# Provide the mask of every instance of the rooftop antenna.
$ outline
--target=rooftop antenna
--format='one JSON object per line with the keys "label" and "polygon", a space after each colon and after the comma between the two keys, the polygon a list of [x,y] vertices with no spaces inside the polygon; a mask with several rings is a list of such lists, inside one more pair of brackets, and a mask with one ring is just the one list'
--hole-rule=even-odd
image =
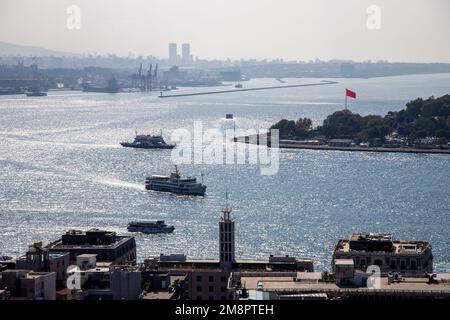
{"label": "rooftop antenna", "polygon": [[229,202],[228,191],[226,191],[226,199],[225,206],[222,210],[222,211],[224,214],[224,220],[229,220],[230,218],[230,214],[232,210],[229,206]]}

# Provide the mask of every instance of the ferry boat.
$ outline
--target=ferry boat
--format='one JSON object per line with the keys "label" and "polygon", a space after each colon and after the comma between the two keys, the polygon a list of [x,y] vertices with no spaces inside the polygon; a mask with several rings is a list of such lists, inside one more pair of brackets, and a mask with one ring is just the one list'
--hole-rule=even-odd
{"label": "ferry boat", "polygon": [[148,190],[167,192],[183,195],[205,196],[206,186],[201,183],[198,183],[196,177],[183,177],[181,176],[177,166],[175,166],[175,171],[170,176],[156,175],[151,176],[146,178],[145,183],[145,188]]}
{"label": "ferry boat", "polygon": [[133,221],[128,224],[127,229],[130,232],[139,232],[147,234],[166,233],[171,233],[175,230],[174,226],[167,226],[164,221],[165,220],[158,220],[154,221]]}
{"label": "ferry boat", "polygon": [[125,147],[139,148],[146,149],[172,149],[176,146],[173,144],[167,144],[162,137],[162,135],[138,135],[136,131],[136,135],[133,142],[121,142],[120,144]]}

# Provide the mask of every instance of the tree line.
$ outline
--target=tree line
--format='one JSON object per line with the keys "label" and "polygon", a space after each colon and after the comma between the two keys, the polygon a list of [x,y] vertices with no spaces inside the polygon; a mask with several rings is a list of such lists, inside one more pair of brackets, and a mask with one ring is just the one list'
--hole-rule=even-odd
{"label": "tree line", "polygon": [[448,94],[438,98],[432,97],[425,100],[419,98],[411,101],[406,104],[406,108],[396,112],[392,111],[385,116],[373,115],[362,116],[349,110],[345,110],[337,111],[330,115],[328,115],[321,125],[314,128],[311,119],[307,118],[300,118],[296,121],[292,120],[283,119],[271,126],[271,129],[279,129],[279,134],[281,139],[293,139],[326,138],[330,139],[337,138],[346,138],[365,142],[375,139],[380,139],[384,140],[386,136],[392,133],[397,132],[399,136],[405,137],[410,141],[414,141],[421,138],[431,137],[446,141],[450,140],[450,96]]}

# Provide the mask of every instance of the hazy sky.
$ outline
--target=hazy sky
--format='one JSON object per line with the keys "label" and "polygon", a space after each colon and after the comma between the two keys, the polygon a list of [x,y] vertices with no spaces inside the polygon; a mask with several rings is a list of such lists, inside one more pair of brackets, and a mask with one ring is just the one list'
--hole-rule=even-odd
{"label": "hazy sky", "polygon": [[[112,53],[127,55],[130,51],[139,54],[166,57],[168,53],[167,44],[171,42],[190,42],[192,55],[204,58],[269,58],[283,58],[287,60],[331,59],[376,60],[430,62],[450,62],[450,1],[445,0],[216,0],[21,0],[0,0],[0,41],[44,47],[51,49],[81,53]],[[66,10],[69,5],[78,5],[81,10],[81,29],[69,30],[66,24],[68,16]],[[377,5],[381,10],[381,29],[369,29],[366,22],[370,15],[365,11],[371,5]]]}

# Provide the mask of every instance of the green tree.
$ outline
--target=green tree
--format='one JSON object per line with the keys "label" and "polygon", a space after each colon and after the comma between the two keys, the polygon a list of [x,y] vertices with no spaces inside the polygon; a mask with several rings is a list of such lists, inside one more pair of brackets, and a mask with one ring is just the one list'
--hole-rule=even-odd
{"label": "green tree", "polygon": [[356,136],[356,134],[360,132],[362,125],[362,118],[359,114],[355,114],[348,110],[341,110],[343,111],[338,111],[327,117],[323,122],[323,126],[318,129],[321,133],[327,137],[332,138],[352,138]]}

